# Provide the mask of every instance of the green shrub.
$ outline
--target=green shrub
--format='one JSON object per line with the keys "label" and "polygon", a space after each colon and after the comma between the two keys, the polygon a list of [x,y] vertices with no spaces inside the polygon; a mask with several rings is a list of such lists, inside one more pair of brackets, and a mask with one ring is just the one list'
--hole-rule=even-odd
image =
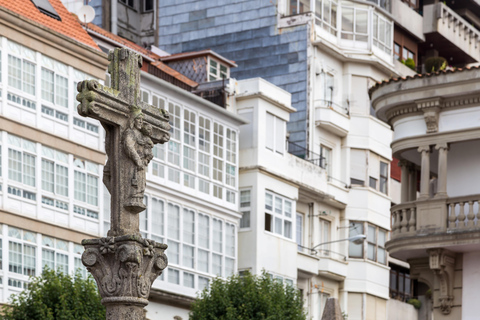
{"label": "green shrub", "polygon": [[247,273],[244,275],[234,275],[225,280],[221,278],[215,278],[212,282],[210,288],[205,288],[198,298],[192,305],[189,320],[214,320],[218,319],[227,320],[258,320],[275,319],[306,320],[306,315],[303,309],[303,303],[300,291],[289,285],[286,286],[264,272],[258,276]]}
{"label": "green shrub", "polygon": [[425,60],[425,68],[427,73],[441,71],[441,70],[445,70],[447,66],[447,62],[445,58],[441,57],[431,57]]}
{"label": "green shrub", "polygon": [[412,58],[407,58],[409,59],[405,60],[404,64],[408,67],[414,71],[416,71],[416,67],[415,62]]}
{"label": "green shrub", "polygon": [[418,299],[412,299],[414,298],[407,300],[407,303],[413,305],[415,309],[420,309],[422,304]]}
{"label": "green shrub", "polygon": [[61,272],[57,272],[46,269],[41,276],[31,278],[27,289],[18,294],[11,297],[11,304],[3,306],[2,313],[0,319],[5,320],[68,320],[72,319],[83,320],[105,320],[105,307],[101,304],[101,300],[95,282],[91,277],[84,279],[79,275],[72,277]]}

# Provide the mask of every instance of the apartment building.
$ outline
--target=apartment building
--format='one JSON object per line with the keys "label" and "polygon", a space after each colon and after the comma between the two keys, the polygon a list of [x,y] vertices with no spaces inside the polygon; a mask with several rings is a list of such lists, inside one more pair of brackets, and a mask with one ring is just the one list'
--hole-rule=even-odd
{"label": "apartment building", "polygon": [[[253,138],[254,143],[240,144],[240,185],[250,217],[250,226],[239,230],[239,270],[246,269],[258,272],[263,268],[274,276],[292,281],[303,290],[306,308],[313,319],[320,319],[326,297],[330,296],[339,298],[342,310],[352,319],[386,318],[389,293],[389,270],[385,244],[390,226],[391,185],[390,170],[392,133],[389,126],[375,118],[368,95],[368,88],[377,82],[394,75],[414,73],[408,69],[397,70],[394,58],[394,21],[385,2],[309,1],[279,1],[275,3],[254,1],[224,2],[188,2],[160,1],[159,42],[161,49],[172,53],[193,51],[204,45],[235,61],[238,67],[230,71],[231,76],[238,79],[261,77],[291,94],[291,105],[277,106],[282,112],[264,107],[238,106],[238,112],[253,121]],[[357,235],[367,236],[360,244],[344,241]],[[256,253],[247,258],[247,252],[253,245]],[[282,94],[271,94],[280,105]],[[296,214],[285,213],[285,202]],[[248,82],[239,81],[240,88]],[[268,90],[257,88],[262,94]],[[246,92],[256,92],[252,87]]]}
{"label": "apartment building", "polygon": [[[475,121],[479,106],[478,98],[480,89],[478,68],[441,72],[424,77],[418,76],[381,83],[371,90],[373,105],[379,118],[391,125],[395,131],[392,145],[393,155],[401,161],[401,202],[391,208],[392,220],[392,235],[386,246],[391,256],[410,263],[410,278],[416,281],[416,294],[428,309],[432,306],[434,319],[474,319],[478,317],[476,302],[472,294],[478,287],[477,267],[478,263],[478,192],[477,181],[478,169],[476,165],[478,161],[478,125]],[[426,319],[427,310],[420,308],[419,319]],[[421,187],[418,193],[417,184]]]}
{"label": "apartment building", "polygon": [[234,113],[191,92],[200,85],[162,63],[157,55],[93,25],[88,28],[90,35],[59,1],[51,0],[49,5],[27,1],[21,6],[4,1],[0,5],[0,115],[0,156],[1,162],[0,183],[0,249],[0,303],[6,303],[10,295],[25,289],[29,276],[39,275],[44,266],[70,273],[78,270],[87,275],[80,258],[83,251],[81,239],[105,236],[110,226],[110,197],[102,183],[103,165],[106,159],[104,148],[104,131],[98,121],[78,116],[76,109],[76,84],[85,79],[95,79],[108,85],[106,50],[119,46],[126,46],[142,55],[144,61],[141,88],[141,100],[171,112],[172,138],[168,144],[155,146],[153,159],[148,169],[145,199],[147,210],[140,214],[140,231],[144,237],[168,244],[169,267],[154,284],[147,312],[148,319],[188,318],[188,308],[199,290],[207,286],[212,277],[230,275],[237,270],[237,233],[240,217],[237,209],[239,198],[238,186],[239,128],[245,121]]}

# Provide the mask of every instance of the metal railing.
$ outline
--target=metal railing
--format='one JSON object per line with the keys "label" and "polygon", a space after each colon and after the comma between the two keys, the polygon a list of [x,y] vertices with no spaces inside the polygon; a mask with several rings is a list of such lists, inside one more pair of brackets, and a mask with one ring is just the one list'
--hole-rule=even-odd
{"label": "metal railing", "polygon": [[325,169],[326,165],[326,158],[307,149],[293,142],[287,140],[287,144],[288,152],[298,157],[307,161],[324,169]]}
{"label": "metal railing", "polygon": [[349,114],[349,104],[347,100],[347,106],[343,106],[332,101],[333,100],[328,100],[320,99],[316,101],[320,101],[322,106],[330,108],[340,113],[344,114],[348,116]]}

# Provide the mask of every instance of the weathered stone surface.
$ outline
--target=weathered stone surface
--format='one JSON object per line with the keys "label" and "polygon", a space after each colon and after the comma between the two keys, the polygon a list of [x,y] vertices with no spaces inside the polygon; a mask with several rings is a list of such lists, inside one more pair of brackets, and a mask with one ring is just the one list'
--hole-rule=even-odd
{"label": "weathered stone surface", "polygon": [[321,319],[324,320],[343,320],[343,318],[341,310],[337,299],[335,298],[328,298],[325,306],[323,314]]}
{"label": "weathered stone surface", "polygon": [[97,283],[102,299],[102,303],[107,307],[107,319],[144,319],[143,309],[148,303],[148,298],[152,284],[167,266],[168,260],[164,252],[168,246],[133,235],[123,236],[84,240],[82,242],[86,249],[82,256],[82,262],[93,275]]}
{"label": "weathered stone surface", "polygon": [[140,98],[140,68],[143,60],[140,55],[123,48],[109,52],[110,65],[108,69],[111,76],[111,88],[102,85],[94,80],[81,81],[77,86],[78,112],[82,116],[91,117],[100,121],[106,132],[105,147],[108,159],[104,169],[103,181],[111,195],[111,227],[106,238],[82,240],[85,250],[82,256],[82,262],[93,275],[97,283],[102,300],[107,312],[106,320],[138,320],[145,319],[143,308],[148,304],[148,298],[152,284],[167,266],[168,262],[165,252],[167,245],[141,238],[138,213],[146,209],[143,200],[146,183],[146,169],[153,156],[154,143],[166,143],[170,137],[170,129],[168,112],[142,102]]}
{"label": "weathered stone surface", "polygon": [[123,48],[110,52],[109,57],[110,62],[109,69],[111,77],[112,88],[106,87],[94,80],[82,81],[77,86],[78,93],[77,99],[80,103],[78,107],[78,114],[99,120],[106,131],[105,144],[108,160],[105,166],[103,180],[111,195],[112,224],[108,236],[116,236],[130,234],[140,235],[138,213],[144,210],[143,195],[145,188],[146,169],[149,162],[153,157],[152,150],[154,143],[163,143],[168,141],[170,137],[170,129],[168,112],[142,102],[140,98],[140,68],[142,64],[141,56]]}

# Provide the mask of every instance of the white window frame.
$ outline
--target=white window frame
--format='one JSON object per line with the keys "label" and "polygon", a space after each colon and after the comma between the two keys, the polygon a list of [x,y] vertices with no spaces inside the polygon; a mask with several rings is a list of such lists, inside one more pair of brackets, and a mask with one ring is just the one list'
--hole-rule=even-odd
{"label": "white window frame", "polygon": [[281,155],[285,155],[286,137],[286,121],[278,117],[271,113],[267,112],[266,115],[265,138],[265,147],[269,150]]}
{"label": "white window frame", "polygon": [[207,81],[215,81],[223,79],[228,79],[230,74],[230,72],[229,67],[225,64],[211,57],[209,57],[208,60],[207,73],[208,77]]}
{"label": "white window frame", "polygon": [[[276,234],[285,238],[292,240],[294,239],[294,228],[295,224],[294,222],[295,202],[292,200],[269,191],[265,191],[265,231]],[[272,206],[270,207],[267,200],[270,196],[272,199]],[[290,223],[290,235],[286,234],[288,228],[285,227]],[[290,204],[290,217],[287,216],[288,213],[286,209]],[[270,220],[270,223],[267,221]]]}

